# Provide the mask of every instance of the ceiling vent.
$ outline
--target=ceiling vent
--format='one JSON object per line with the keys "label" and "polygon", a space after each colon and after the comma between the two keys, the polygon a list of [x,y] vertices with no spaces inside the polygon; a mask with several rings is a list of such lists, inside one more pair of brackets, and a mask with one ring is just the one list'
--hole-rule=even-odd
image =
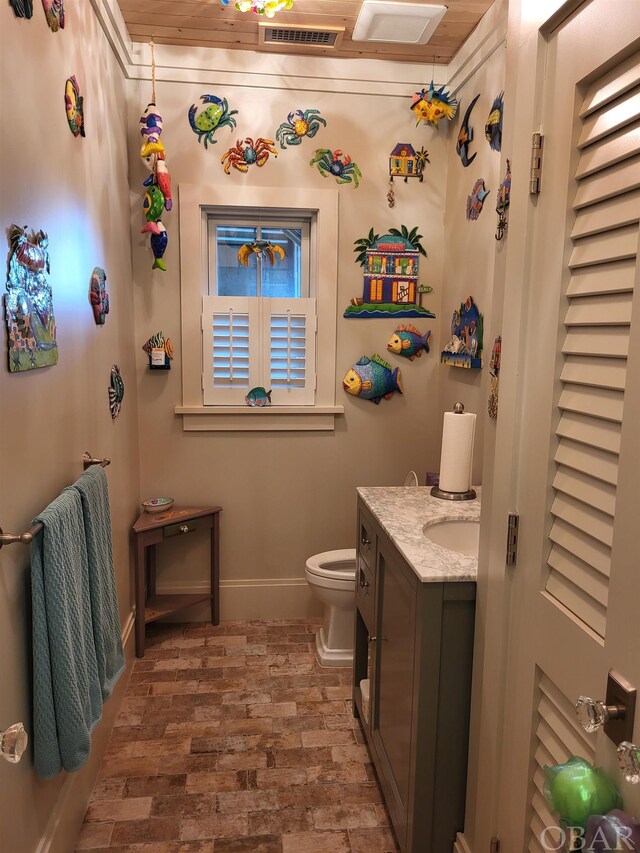
{"label": "ceiling vent", "polygon": [[390,42],[404,44],[426,44],[447,11],[447,6],[401,2],[386,2],[386,0],[364,0],[354,28],[352,39],[356,41]]}
{"label": "ceiling vent", "polygon": [[344,27],[289,26],[259,22],[259,44],[271,46],[285,45],[325,49],[335,49],[339,47],[342,41],[344,31]]}

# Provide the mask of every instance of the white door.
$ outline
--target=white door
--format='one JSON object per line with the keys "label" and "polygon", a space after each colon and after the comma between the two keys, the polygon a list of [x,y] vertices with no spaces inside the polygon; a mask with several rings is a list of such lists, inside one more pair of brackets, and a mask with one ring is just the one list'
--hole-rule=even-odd
{"label": "white door", "polygon": [[[514,576],[499,823],[501,849],[510,853],[559,849],[544,828],[558,823],[542,798],[543,768],[578,754],[606,768],[617,782],[627,807],[640,815],[640,790],[624,781],[615,763],[615,748],[602,732],[588,735],[578,727],[573,705],[580,693],[604,700],[608,670],[613,667],[640,689],[640,558],[638,550],[640,465],[640,274],[637,262],[640,207],[640,3],[622,0],[589,0],[548,37],[545,74],[541,86],[544,153],[541,185],[530,243],[530,287],[528,292],[517,493],[521,537]],[[635,723],[635,742],[640,742],[640,707]]]}

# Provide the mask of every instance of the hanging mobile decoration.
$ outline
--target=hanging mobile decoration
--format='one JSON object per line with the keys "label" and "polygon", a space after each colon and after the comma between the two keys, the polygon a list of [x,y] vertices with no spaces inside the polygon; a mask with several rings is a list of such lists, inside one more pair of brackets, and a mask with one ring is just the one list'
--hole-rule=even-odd
{"label": "hanging mobile decoration", "polygon": [[508,223],[507,216],[507,210],[510,204],[511,176],[510,162],[508,158],[506,161],[506,171],[505,176],[498,189],[496,205],[496,211],[498,214],[498,220],[495,238],[498,241],[502,240],[507,230]]}
{"label": "hanging mobile decoration", "polygon": [[47,234],[42,231],[27,233],[27,227],[12,225],[9,231],[10,252],[5,299],[5,316],[8,332],[8,359],[10,372],[20,372],[57,364],[58,356],[56,337],[56,326],[52,301],[52,289],[45,275],[50,272]]}
{"label": "hanging mobile decoration", "polygon": [[73,76],[66,80],[65,89],[65,105],[68,124],[74,136],[80,135],[85,138],[84,113],[84,109],[83,96],[80,95],[79,86],[76,77]]}
{"label": "hanging mobile decoration", "polygon": [[337,184],[353,183],[355,189],[359,187],[359,181],[362,177],[361,171],[355,162],[352,162],[351,157],[338,149],[332,151],[329,149],[316,149],[314,156],[310,162],[310,167],[317,165],[318,170],[323,177],[335,176]]}
{"label": "hanging mobile decoration", "polygon": [[473,161],[478,153],[476,152],[469,158],[469,145],[474,137],[473,128],[469,128],[469,121],[471,113],[480,95],[478,94],[470,103],[465,113],[458,135],[456,146],[456,150],[461,160],[464,167],[468,167]]}
{"label": "hanging mobile decoration", "polygon": [[56,32],[60,29],[64,29],[65,23],[65,19],[64,0],[42,0],[42,3],[47,23],[52,32]]}
{"label": "hanging mobile decoration", "polygon": [[279,142],[281,149],[286,149],[287,145],[299,145],[304,137],[313,138],[321,127],[327,124],[326,120],[322,118],[318,110],[314,109],[309,109],[304,111],[298,110],[288,114],[287,121],[282,123],[276,132],[275,139]]}
{"label": "hanging mobile decoration", "polygon": [[[236,0],[235,5],[235,9],[240,12],[245,12],[252,11],[256,14],[260,15],[264,15],[268,18],[273,18],[276,13],[283,10],[287,11],[293,8],[294,0]],[[229,6],[230,0],[221,0],[222,6]]]}
{"label": "hanging mobile decoration", "polygon": [[249,259],[253,254],[269,261],[272,267],[274,266],[275,258],[279,257],[282,261],[285,257],[285,252],[281,246],[274,245],[268,240],[257,240],[242,245],[237,254],[238,260],[242,265],[247,266]]}
{"label": "hanging mobile decoration", "polygon": [[198,113],[199,105],[193,104],[190,108],[188,114],[189,123],[199,142],[204,142],[205,150],[209,144],[216,144],[217,140],[213,138],[215,133],[221,127],[228,126],[231,131],[236,127],[236,120],[232,117],[237,114],[237,110],[229,111],[227,100],[211,94],[204,94],[200,98],[203,104],[208,105]]}
{"label": "hanging mobile decoration", "polygon": [[168,243],[168,235],[161,218],[165,210],[169,212],[172,208],[172,200],[171,181],[167,165],[164,145],[160,138],[163,130],[163,120],[156,107],[155,45],[151,40],[152,99],[140,119],[139,125],[142,141],[140,155],[145,166],[151,174],[143,183],[147,190],[143,202],[143,209],[147,220],[140,233],[150,233],[150,244],[154,258],[152,269],[160,269],[166,271],[167,267],[163,259]]}
{"label": "hanging mobile decoration", "polygon": [[412,325],[399,325],[391,337],[387,345],[387,350],[396,354],[407,358],[411,361],[421,357],[423,350],[427,353],[429,352],[429,340],[432,332],[429,329],[424,335]]}
{"label": "hanging mobile decoration", "polygon": [[455,117],[458,106],[458,101],[445,91],[445,87],[436,88],[432,79],[428,88],[415,93],[412,97],[411,109],[417,116],[416,126],[421,122],[432,125],[437,128],[440,120],[445,118],[450,121]]}
{"label": "hanging mobile decoration", "polygon": [[483,316],[479,311],[470,295],[453,313],[451,324],[451,337],[441,353],[441,363],[463,368],[482,368],[483,330]]}
{"label": "hanging mobile decoration", "polygon": [[273,144],[273,140],[259,137],[255,141],[248,137],[243,140],[237,140],[236,145],[232,147],[221,157],[221,161],[224,165],[224,173],[229,174],[232,166],[237,170],[246,173],[251,165],[264,166],[272,153],[277,159],[278,153]]}
{"label": "hanging mobile decoration", "polygon": [[149,362],[148,367],[153,370],[163,369],[168,370],[171,366],[171,361],[174,355],[173,346],[169,338],[165,338],[162,332],[158,332],[149,339],[142,347],[143,351],[147,353]]}
{"label": "hanging mobile decoration", "polygon": [[504,104],[503,100],[504,92],[501,92],[494,100],[485,128],[485,136],[490,145],[491,149],[499,152],[501,150],[503,118]]}
{"label": "hanging mobile decoration", "polygon": [[106,321],[106,316],[109,312],[109,298],[106,288],[106,273],[104,269],[96,266],[93,271],[90,282],[89,297],[93,312],[96,325],[104,325]]}
{"label": "hanging mobile decoration", "polygon": [[488,413],[491,419],[496,419],[498,414],[499,378],[501,355],[501,335],[495,339],[492,349],[489,366],[490,374],[490,393],[488,403]]}
{"label": "hanging mobile decoration", "polygon": [[109,404],[112,419],[115,420],[120,413],[125,390],[123,379],[122,379],[119,366],[115,363],[111,369],[110,387],[108,388]]}
{"label": "hanging mobile decoration", "polygon": [[491,192],[485,188],[485,184],[483,179],[478,179],[475,183],[471,194],[467,197],[466,216],[467,220],[477,220],[483,208],[485,198]]}
{"label": "hanging mobile decoration", "polygon": [[33,12],[33,0],[9,0],[11,6],[16,17],[20,18],[31,19]]}

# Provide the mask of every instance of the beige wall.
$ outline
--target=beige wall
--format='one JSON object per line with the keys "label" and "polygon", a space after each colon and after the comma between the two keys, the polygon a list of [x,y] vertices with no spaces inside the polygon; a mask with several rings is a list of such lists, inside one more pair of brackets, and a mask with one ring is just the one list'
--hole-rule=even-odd
{"label": "beige wall", "polygon": [[[362,270],[354,263],[353,242],[373,228],[381,234],[394,225],[419,226],[429,259],[421,261],[421,280],[434,286],[424,303],[439,315],[443,284],[443,219],[448,144],[446,129],[416,128],[407,97],[416,87],[409,81],[399,95],[376,95],[379,89],[416,69],[375,62],[378,76],[362,95],[361,68],[349,63],[351,81],[335,82],[343,68],[288,56],[285,75],[275,61],[256,55],[243,85],[225,85],[210,75],[206,82],[157,82],[157,104],[164,118],[164,139],[174,189],[182,183],[221,183],[233,198],[234,188],[250,184],[273,187],[278,202],[286,205],[288,188],[332,186],[308,163],[316,147],[341,148],[357,162],[364,176],[360,188],[340,186],[336,402],[345,406],[345,415],[337,417],[335,432],[232,433],[185,433],[173,406],[181,401],[180,327],[179,204],[163,218],[170,237],[166,273],[150,270],[152,258],[144,235],[140,235],[142,183],[147,174],[140,161],[137,121],[151,94],[148,82],[131,84],[129,95],[129,150],[131,166],[133,256],[141,447],[141,480],[144,496],[167,494],[182,502],[222,504],[221,618],[302,615],[309,601],[304,575],[305,558],[316,552],[354,546],[355,486],[373,484],[401,484],[411,468],[422,478],[439,463],[438,439],[441,417],[437,409],[438,321],[417,321],[420,330],[432,329],[432,353],[415,361],[390,357],[401,369],[405,393],[376,405],[344,394],[340,380],[362,354],[386,353],[386,344],[397,323],[392,320],[346,320],[341,315],[353,295],[362,296]],[[225,176],[219,158],[239,137],[273,136],[277,127],[294,108],[318,108],[328,124],[315,137],[270,159],[264,167]],[[159,584],[173,591],[199,588],[206,580],[206,545],[205,541],[167,546],[160,558]],[[238,131],[219,130],[216,144],[205,150],[188,126],[187,109],[206,91],[225,97],[238,113]],[[423,184],[396,182],[396,208],[387,208],[388,154],[399,140],[427,146],[431,161]],[[176,341],[176,356],[171,372],[149,372],[140,345],[158,329]],[[190,54],[158,48],[155,55],[165,77],[183,76]],[[208,66],[203,53],[191,59],[194,69]],[[299,586],[274,586],[276,578]],[[233,65],[219,79],[233,77]]]}
{"label": "beige wall", "polygon": [[[32,518],[82,471],[81,457],[84,450],[113,458],[109,471],[119,603],[123,624],[131,611],[128,532],[139,497],[136,383],[133,367],[133,312],[123,76],[88,3],[67,4],[67,28],[55,34],[49,31],[40,4],[35,4],[31,21],[16,19],[8,3],[0,4],[1,115],[0,132],[0,208],[3,234],[13,223],[47,231],[50,241],[51,277],[58,333],[59,361],[56,367],[9,375],[6,364],[6,335],[3,322],[0,378],[0,526],[13,534],[29,529]],[[30,648],[28,571],[29,549],[14,544],[0,551],[0,645],[2,652],[0,707],[0,730],[21,719],[30,732]],[[64,776],[44,783],[35,776],[29,752],[17,766],[0,760],[0,847],[12,853],[32,851],[50,834],[64,797]],[[75,73],[85,98],[87,138],[74,138],[68,128],[64,107],[65,79]],[[95,264],[106,268],[112,308],[105,327],[96,328],[88,299],[89,278]],[[122,414],[112,423],[107,400],[110,367],[118,362],[127,385]],[[69,836],[61,849],[72,849],[74,835]],[[1,257],[7,258],[6,242]]]}
{"label": "beige wall", "polygon": [[[457,400],[464,403],[466,411],[478,413],[473,470],[473,483],[481,483],[484,436],[487,419],[487,403],[489,392],[489,362],[494,338],[501,332],[492,315],[492,297],[496,252],[501,253],[504,243],[495,241],[497,218],[495,207],[498,187],[504,174],[501,165],[504,155],[491,149],[485,137],[485,124],[495,97],[504,90],[506,53],[502,43],[456,92],[460,104],[448,151],[445,215],[445,289],[439,325],[441,338],[444,343],[450,338],[451,314],[470,294],[484,318],[483,370],[457,368],[441,365],[439,400],[442,411],[450,411]],[[477,155],[469,167],[464,167],[455,147],[457,136],[467,108],[476,95],[480,95],[471,113],[469,124],[473,128],[474,138],[469,147],[469,156]],[[484,179],[486,189],[490,190],[479,218],[471,221],[466,219],[466,203],[478,178]],[[487,18],[494,16],[503,21],[503,33],[506,26],[505,3],[497,3],[487,14]],[[501,8],[503,12],[502,18],[497,14]]]}

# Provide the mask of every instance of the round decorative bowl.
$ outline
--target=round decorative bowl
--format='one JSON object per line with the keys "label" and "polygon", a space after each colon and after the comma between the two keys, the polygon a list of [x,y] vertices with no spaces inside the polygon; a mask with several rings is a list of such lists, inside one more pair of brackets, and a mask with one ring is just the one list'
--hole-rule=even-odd
{"label": "round decorative bowl", "polygon": [[168,497],[158,497],[145,500],[141,503],[144,511],[151,514],[166,511],[173,505],[175,499]]}

